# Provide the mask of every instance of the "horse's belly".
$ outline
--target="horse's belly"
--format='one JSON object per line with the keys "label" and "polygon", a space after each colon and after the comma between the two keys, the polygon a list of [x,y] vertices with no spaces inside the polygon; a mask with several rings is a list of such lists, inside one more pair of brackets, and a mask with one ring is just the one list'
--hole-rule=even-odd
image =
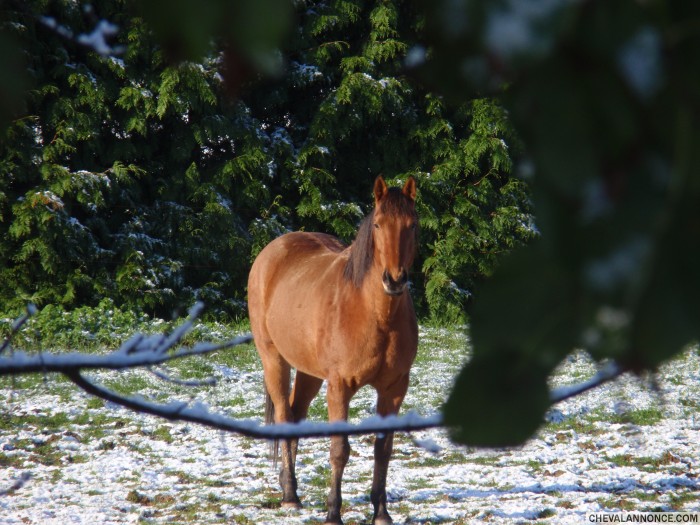
{"label": "horse's belly", "polygon": [[[293,367],[315,377],[327,378],[328,366],[320,340],[323,336],[322,331],[330,326],[338,314],[334,312],[326,293],[319,293],[316,287],[324,285],[317,280],[313,281],[313,276],[298,274],[288,276],[286,280],[280,283],[269,301],[265,315],[268,331],[277,350],[288,363]],[[324,297],[320,303],[319,297]]]}

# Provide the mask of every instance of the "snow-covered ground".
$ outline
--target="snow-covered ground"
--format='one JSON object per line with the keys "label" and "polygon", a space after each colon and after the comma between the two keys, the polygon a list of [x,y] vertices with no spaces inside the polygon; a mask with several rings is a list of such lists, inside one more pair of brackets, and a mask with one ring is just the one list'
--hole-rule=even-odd
{"label": "snow-covered ground", "polygon": [[[303,524],[323,522],[329,470],[327,439],[302,440],[297,471],[304,510],[280,509],[277,476],[267,456],[267,443],[192,425],[175,424],[96,402],[67,383],[50,376],[46,381],[0,382],[0,492],[28,473],[32,476],[22,487],[0,497],[0,525],[166,523]],[[397,435],[388,481],[390,511],[397,524],[488,523],[507,524],[532,523],[585,524],[587,513],[606,511],[700,510],[700,357],[694,348],[662,369],[653,382],[626,377],[557,406],[537,436],[520,449],[472,450],[452,444],[442,429]],[[205,367],[219,380],[218,386],[194,389],[164,383],[145,372],[94,376],[114,387],[152,397],[191,397],[235,417],[263,417],[262,374],[254,358],[235,366],[230,358],[209,357]],[[404,406],[426,415],[436,411],[467,354],[460,333],[436,329],[421,329],[422,341],[412,386]],[[345,524],[369,524],[371,509],[368,496],[372,473],[372,436],[350,437],[352,454],[343,480]],[[595,365],[581,352],[564,362],[552,383],[558,385],[579,382],[595,374]],[[371,414],[375,396],[371,390],[362,390],[352,402],[352,417],[358,421]],[[441,446],[441,452],[429,452],[417,443],[428,438]],[[324,409],[320,398],[312,406],[311,416],[318,418]]]}

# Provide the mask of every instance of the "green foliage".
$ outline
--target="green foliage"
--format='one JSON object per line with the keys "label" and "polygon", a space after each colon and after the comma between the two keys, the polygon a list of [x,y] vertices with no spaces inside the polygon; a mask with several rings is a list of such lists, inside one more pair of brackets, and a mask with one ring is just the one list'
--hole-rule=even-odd
{"label": "green foliage", "polygon": [[[56,305],[47,305],[31,318],[28,328],[15,335],[12,342],[15,347],[26,349],[43,349],[47,343],[56,348],[73,349],[99,348],[119,344],[133,335],[135,326],[146,326],[147,320],[145,316],[138,317],[133,311],[122,311],[115,307],[114,302],[106,298],[95,307],[82,307],[67,311]],[[4,339],[10,334],[11,318],[6,318],[0,325],[0,338]]]}
{"label": "green foliage", "polygon": [[[398,184],[411,174],[418,179],[422,229],[421,250],[412,277],[419,312],[438,321],[461,321],[473,286],[491,272],[497,255],[534,236],[526,188],[510,175],[519,143],[500,104],[491,99],[468,100],[454,110],[404,72],[406,55],[423,37],[424,16],[404,1],[297,2],[292,5],[281,0],[212,1],[193,9],[189,2],[113,0],[98,3],[90,13],[74,3],[10,2],[1,9],[3,37],[25,50],[32,90],[25,92],[25,108],[4,128],[0,149],[0,310],[18,309],[28,302],[71,309],[95,305],[110,297],[117,307],[167,318],[199,298],[216,317],[244,316],[247,272],[253,257],[272,239],[291,229],[321,230],[351,242],[361,217],[370,210],[372,180],[379,174]],[[119,27],[109,44],[124,53],[107,57],[79,44],[77,36],[92,32],[97,16]],[[40,17],[48,16],[75,36],[67,39]]]}
{"label": "green foliage", "polygon": [[[120,309],[112,299],[103,299],[95,306],[82,306],[68,311],[58,305],[48,305],[38,310],[36,314],[31,316],[25,327],[13,336],[11,342],[13,347],[29,350],[44,350],[48,348],[63,350],[90,352],[116,348],[137,333],[148,335],[168,334],[183,322],[182,318],[166,321],[143,314],[138,314],[132,309]],[[242,332],[250,331],[246,321],[236,323],[198,320],[185,337],[183,344],[192,345],[202,341],[221,341],[233,339]],[[4,341],[11,333],[11,327],[19,315],[0,317],[0,341]],[[256,362],[258,355],[254,352],[246,358],[251,362]],[[235,353],[237,364],[241,364],[242,350]],[[192,369],[188,368],[188,374],[194,373]]]}
{"label": "green foliage", "polygon": [[[700,255],[700,185],[696,174],[700,169],[700,128],[696,117],[700,108],[699,32],[682,30],[700,21],[700,12],[695,5],[672,0],[648,3],[592,1],[583,3],[553,2],[540,9],[530,9],[525,2],[492,3],[466,0],[426,4],[428,41],[434,46],[430,58],[417,69],[443,89],[447,97],[460,103],[466,92],[497,93],[521,137],[527,157],[522,169],[533,172],[532,196],[541,238],[509,256],[480,290],[471,312],[474,359],[461,373],[446,407],[447,421],[455,427],[455,436],[464,443],[494,444],[525,439],[541,421],[549,401],[540,395],[552,370],[575,346],[587,349],[596,359],[615,359],[626,371],[652,371],[700,337],[700,278],[695,263]],[[524,413],[515,425],[494,415],[510,414],[522,402]]]}

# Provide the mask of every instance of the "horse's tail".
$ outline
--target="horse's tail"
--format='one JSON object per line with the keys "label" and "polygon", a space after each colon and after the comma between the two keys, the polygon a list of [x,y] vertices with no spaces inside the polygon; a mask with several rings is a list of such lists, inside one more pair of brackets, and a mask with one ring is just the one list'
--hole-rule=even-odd
{"label": "horse's tail", "polygon": [[[266,387],[265,389],[265,424],[269,425],[274,423],[274,405]],[[279,439],[274,439],[269,442],[269,451],[268,453],[273,462],[273,466],[276,470],[279,456]]]}

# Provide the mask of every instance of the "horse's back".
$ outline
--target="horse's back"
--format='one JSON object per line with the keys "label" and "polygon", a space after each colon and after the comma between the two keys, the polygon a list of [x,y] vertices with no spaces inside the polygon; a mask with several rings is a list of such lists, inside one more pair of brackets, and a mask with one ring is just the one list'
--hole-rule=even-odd
{"label": "horse's back", "polygon": [[278,274],[292,271],[299,271],[299,267],[308,267],[313,271],[314,264],[331,263],[346,247],[336,238],[327,234],[304,232],[291,232],[276,238],[265,247],[256,258],[251,269],[249,280],[249,294],[251,283],[258,286],[264,284],[260,280],[266,280],[268,285]]}

